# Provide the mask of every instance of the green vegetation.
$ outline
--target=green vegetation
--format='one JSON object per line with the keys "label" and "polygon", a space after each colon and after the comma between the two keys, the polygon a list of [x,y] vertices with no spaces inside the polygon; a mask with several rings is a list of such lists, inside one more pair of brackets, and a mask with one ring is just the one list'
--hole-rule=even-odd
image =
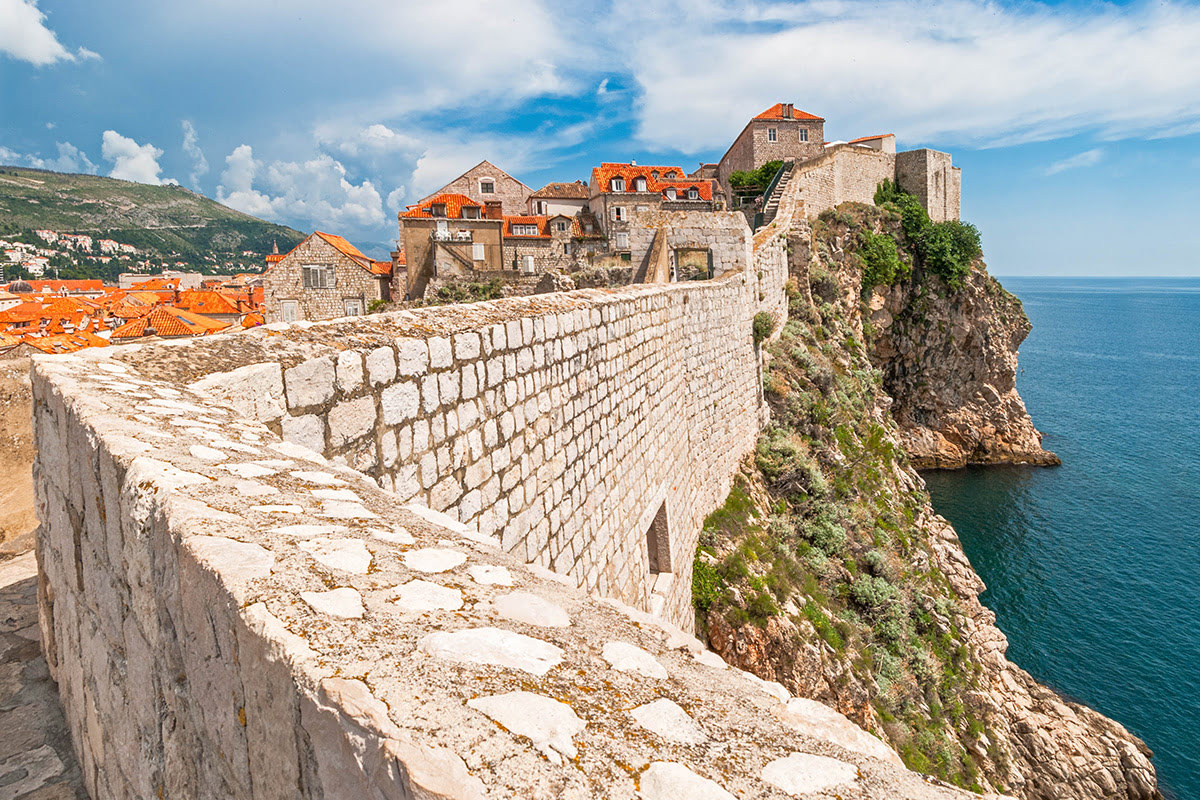
{"label": "green vegetation", "polygon": [[[943,278],[952,290],[960,288],[974,261],[981,257],[982,251],[979,230],[973,225],[956,219],[933,223],[916,197],[902,190],[893,181],[885,180],[877,188],[874,199],[876,205],[899,213],[904,237],[924,269]],[[890,283],[895,281],[876,281]]]}
{"label": "green vegetation", "polygon": [[767,186],[784,163],[782,160],[773,160],[765,163],[756,169],[745,171],[734,171],[730,174],[729,181],[734,190],[740,194],[754,192],[761,193]]}
{"label": "green vegetation", "polygon": [[504,297],[505,282],[501,279],[497,278],[486,282],[448,282],[437,287],[435,291],[427,291],[421,305],[430,306],[478,302],[497,299]]}
{"label": "green vegetation", "polygon": [[760,344],[764,341],[769,338],[776,328],[777,322],[774,316],[768,312],[761,311],[755,314],[752,323],[752,333],[755,344]]}
{"label": "green vegetation", "polygon": [[[837,234],[859,244],[845,250],[845,265],[861,259],[864,272],[909,263],[907,246],[884,231],[900,229],[901,213],[861,205],[841,210],[842,218],[823,217],[814,230],[818,257],[808,268],[813,307],[797,287],[789,287],[790,317],[777,340],[765,345],[771,357],[763,388],[772,409],[772,423],[761,435],[751,464],[747,465],[724,505],[706,519],[693,572],[693,595],[701,632],[720,620],[736,628],[748,625],[763,627],[778,617],[799,641],[820,641],[826,657],[844,664],[828,673],[849,704],[868,698],[867,720],[895,746],[908,766],[965,788],[981,791],[976,753],[986,750],[988,724],[972,695],[979,690],[980,669],[966,644],[964,608],[945,576],[935,568],[928,534],[921,526],[927,496],[898,477],[906,458],[894,439],[892,424],[873,415],[882,380],[852,328],[825,238]],[[877,242],[874,237],[893,241],[895,249],[879,244],[882,253],[862,254],[863,242]]]}
{"label": "green vegetation", "polygon": [[199,266],[212,254],[239,255],[243,250],[266,255],[275,243],[284,253],[304,238],[302,234],[290,228],[260,220],[178,186],[155,186],[90,175],[66,174],[24,168],[0,167],[0,235],[8,237],[44,228],[64,233],[80,233],[133,245],[142,251]]}

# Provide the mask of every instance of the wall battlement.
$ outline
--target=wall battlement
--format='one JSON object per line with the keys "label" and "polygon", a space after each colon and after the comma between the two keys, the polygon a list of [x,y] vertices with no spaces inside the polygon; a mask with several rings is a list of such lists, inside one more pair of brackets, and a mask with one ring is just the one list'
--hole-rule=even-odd
{"label": "wall battlement", "polygon": [[[668,620],[684,617],[699,519],[719,502],[761,424],[759,361],[749,322],[759,308],[785,313],[786,233],[774,223],[753,237],[754,267],[714,281],[535,297],[318,324],[281,325],[237,336],[35,359],[34,376],[40,615],[43,641],[89,790],[94,797],[252,798],[711,797],[804,797],[821,792],[936,800],[969,796],[929,784],[901,767],[897,755],[834,711],[728,667]],[[789,195],[783,222],[801,206]]]}

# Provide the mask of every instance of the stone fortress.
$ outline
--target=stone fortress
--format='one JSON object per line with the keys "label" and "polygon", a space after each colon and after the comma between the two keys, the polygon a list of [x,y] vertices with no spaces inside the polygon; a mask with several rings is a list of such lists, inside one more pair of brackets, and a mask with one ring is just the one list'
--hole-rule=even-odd
{"label": "stone fortress", "polygon": [[[631,226],[646,247],[638,284],[315,323],[277,323],[218,341],[199,339],[36,359],[34,374],[40,620],[44,647],[92,797],[403,798],[557,797],[742,798],[792,797],[969,798],[905,770],[894,752],[834,711],[729,667],[691,636],[690,575],[702,518],[721,502],[765,420],[761,351],[750,330],[756,313],[785,320],[790,231],[828,199],[860,199],[875,174],[899,175],[915,157],[841,144],[792,169],[773,221],[752,235],[742,214],[659,210]],[[707,247],[720,267],[712,280],[671,283],[671,251]],[[926,198],[957,214],[957,172],[927,182]],[[922,175],[949,164],[925,155]]]}

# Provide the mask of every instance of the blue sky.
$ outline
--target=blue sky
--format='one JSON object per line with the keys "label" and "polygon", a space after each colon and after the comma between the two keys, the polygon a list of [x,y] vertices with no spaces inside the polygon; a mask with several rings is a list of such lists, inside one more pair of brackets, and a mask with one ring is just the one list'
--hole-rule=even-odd
{"label": "blue sky", "polygon": [[871,0],[788,2],[749,0],[625,0],[563,4],[534,0],[463,0],[447,5],[411,0],[213,0],[188,5],[149,0],[0,0],[0,163],[92,172],[146,182],[173,180],[256,215],[306,230],[327,229],[379,250],[396,237],[395,212],[486,157],[535,188],[548,181],[584,178],[602,159],[670,163],[689,169],[718,158],[749,117],[779,100],[825,117],[827,140],[894,131],[901,149],[926,146],[949,150],[963,169],[963,216],[981,228],[994,274],[1099,275],[1200,275],[1200,226],[1194,222],[1200,189],[1200,3],[1079,3]]}

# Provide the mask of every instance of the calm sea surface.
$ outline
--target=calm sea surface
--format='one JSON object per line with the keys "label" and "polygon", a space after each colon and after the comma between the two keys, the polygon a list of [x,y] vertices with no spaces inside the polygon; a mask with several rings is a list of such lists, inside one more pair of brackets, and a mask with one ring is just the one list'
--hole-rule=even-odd
{"label": "calm sea surface", "polygon": [[999,467],[925,474],[936,510],[954,523],[973,565],[989,587],[981,600],[993,610],[1010,641],[1009,658],[1048,685],[1118,720],[1150,745],[1164,792],[1181,800],[1200,800],[1200,280],[1007,278],[1003,285],[1022,299],[1035,329],[1021,348],[1018,387],[1038,428],[1046,434],[1043,445],[1061,455],[1064,466],[1050,469]]}

